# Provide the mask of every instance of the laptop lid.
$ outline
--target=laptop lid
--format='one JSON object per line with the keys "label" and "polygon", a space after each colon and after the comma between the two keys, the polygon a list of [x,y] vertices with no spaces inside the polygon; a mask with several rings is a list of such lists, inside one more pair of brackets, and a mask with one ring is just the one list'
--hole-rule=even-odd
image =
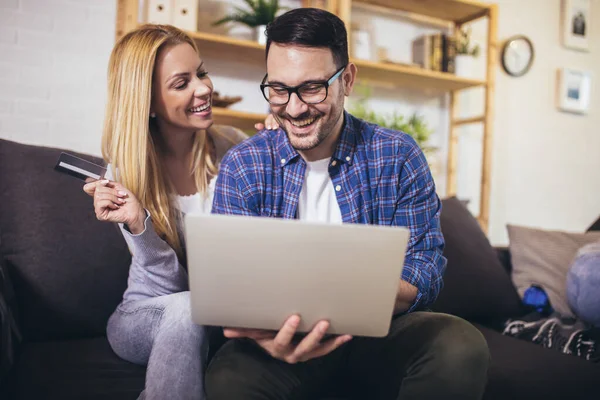
{"label": "laptop lid", "polygon": [[290,315],[299,314],[301,318],[298,332],[308,332],[320,319],[330,320],[329,334],[348,334],[360,336],[384,336],[388,333],[397,289],[403,266],[409,234],[407,228],[356,224],[331,225],[270,218],[188,214],[185,218],[185,233],[193,318],[195,324],[278,330]]}

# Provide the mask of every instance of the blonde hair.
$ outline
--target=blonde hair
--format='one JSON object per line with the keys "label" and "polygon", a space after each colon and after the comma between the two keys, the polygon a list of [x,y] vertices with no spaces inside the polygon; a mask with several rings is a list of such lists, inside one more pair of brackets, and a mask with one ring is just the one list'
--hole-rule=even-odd
{"label": "blonde hair", "polygon": [[[181,256],[181,240],[177,225],[180,214],[173,203],[172,188],[167,180],[160,161],[162,141],[156,127],[150,120],[153,75],[158,54],[164,48],[179,44],[188,43],[198,52],[195,42],[184,32],[172,26],[146,24],[128,33],[117,42],[111,54],[109,64],[107,102],[102,141],[102,153],[105,160],[112,165],[115,179],[129,189],[150,213],[156,232]],[[210,179],[217,174],[217,167],[211,156],[211,144],[207,137],[207,132],[199,131],[195,135],[192,151],[192,163],[190,170],[194,177],[197,189],[201,193],[206,193]]]}

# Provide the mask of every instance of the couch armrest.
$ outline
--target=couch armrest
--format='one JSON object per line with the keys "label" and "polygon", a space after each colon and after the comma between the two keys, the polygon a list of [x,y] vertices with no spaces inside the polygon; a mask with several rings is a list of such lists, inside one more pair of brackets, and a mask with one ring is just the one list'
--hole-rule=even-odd
{"label": "couch armrest", "polygon": [[510,274],[512,270],[512,266],[510,252],[508,247],[496,247],[494,248],[500,261],[502,265],[505,269],[508,274]]}

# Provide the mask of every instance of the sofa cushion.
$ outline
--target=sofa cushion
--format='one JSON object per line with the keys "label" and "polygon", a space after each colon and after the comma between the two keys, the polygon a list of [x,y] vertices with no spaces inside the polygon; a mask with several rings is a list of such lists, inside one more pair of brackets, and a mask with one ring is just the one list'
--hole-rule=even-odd
{"label": "sofa cushion", "polygon": [[136,399],[144,387],[145,367],[125,362],[112,352],[106,337],[66,341],[29,343],[23,346],[23,350],[16,368],[16,381],[11,389],[14,393],[14,398],[23,400],[34,399],[62,400],[73,399],[96,399],[127,400]]}
{"label": "sofa cushion", "polygon": [[600,216],[588,229],[587,231],[589,232],[594,231],[600,231]]}
{"label": "sofa cushion", "polygon": [[[70,176],[56,172],[53,168],[62,150],[20,144],[0,139],[0,256],[5,260],[12,279],[19,308],[22,333],[26,339],[60,338],[86,336],[96,336],[104,334],[108,318],[120,301],[126,286],[130,257],[126,244],[116,225],[96,221],[91,198],[82,191],[82,182]],[[78,154],[97,163],[101,160]]]}
{"label": "sofa cushion", "polygon": [[508,274],[500,262],[496,253],[476,220],[462,202],[454,197],[443,199],[441,218],[441,227],[446,243],[444,253],[448,263],[444,278],[444,286],[432,310],[452,314],[471,320],[500,319],[521,315],[521,302]]}
{"label": "sofa cushion", "polygon": [[547,294],[553,309],[563,316],[575,316],[568,304],[566,289],[567,274],[578,250],[585,245],[600,240],[600,232],[576,233],[547,230],[512,225],[508,225],[509,245],[512,262],[512,279],[520,295],[523,296],[526,290],[533,285],[541,286]]}
{"label": "sofa cushion", "polygon": [[600,364],[590,362],[576,356],[564,354],[527,341],[506,336],[498,332],[474,323],[482,333],[487,341],[491,356],[491,362],[488,377],[488,383],[483,400],[499,400],[510,399],[514,400],[549,399],[574,399],[589,400],[598,398],[598,382],[600,378]]}
{"label": "sofa cushion", "polygon": [[3,259],[0,256],[0,388],[7,379],[14,363],[21,339],[20,330],[18,323],[18,313],[14,291],[7,268]]}

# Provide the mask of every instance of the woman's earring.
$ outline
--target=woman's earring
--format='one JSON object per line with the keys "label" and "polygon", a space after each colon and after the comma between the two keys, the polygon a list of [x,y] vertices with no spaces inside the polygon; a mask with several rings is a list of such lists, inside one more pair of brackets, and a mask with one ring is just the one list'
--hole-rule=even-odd
{"label": "woman's earring", "polygon": [[156,116],[157,115],[153,112],[151,112],[150,115],[151,118],[155,118]]}

